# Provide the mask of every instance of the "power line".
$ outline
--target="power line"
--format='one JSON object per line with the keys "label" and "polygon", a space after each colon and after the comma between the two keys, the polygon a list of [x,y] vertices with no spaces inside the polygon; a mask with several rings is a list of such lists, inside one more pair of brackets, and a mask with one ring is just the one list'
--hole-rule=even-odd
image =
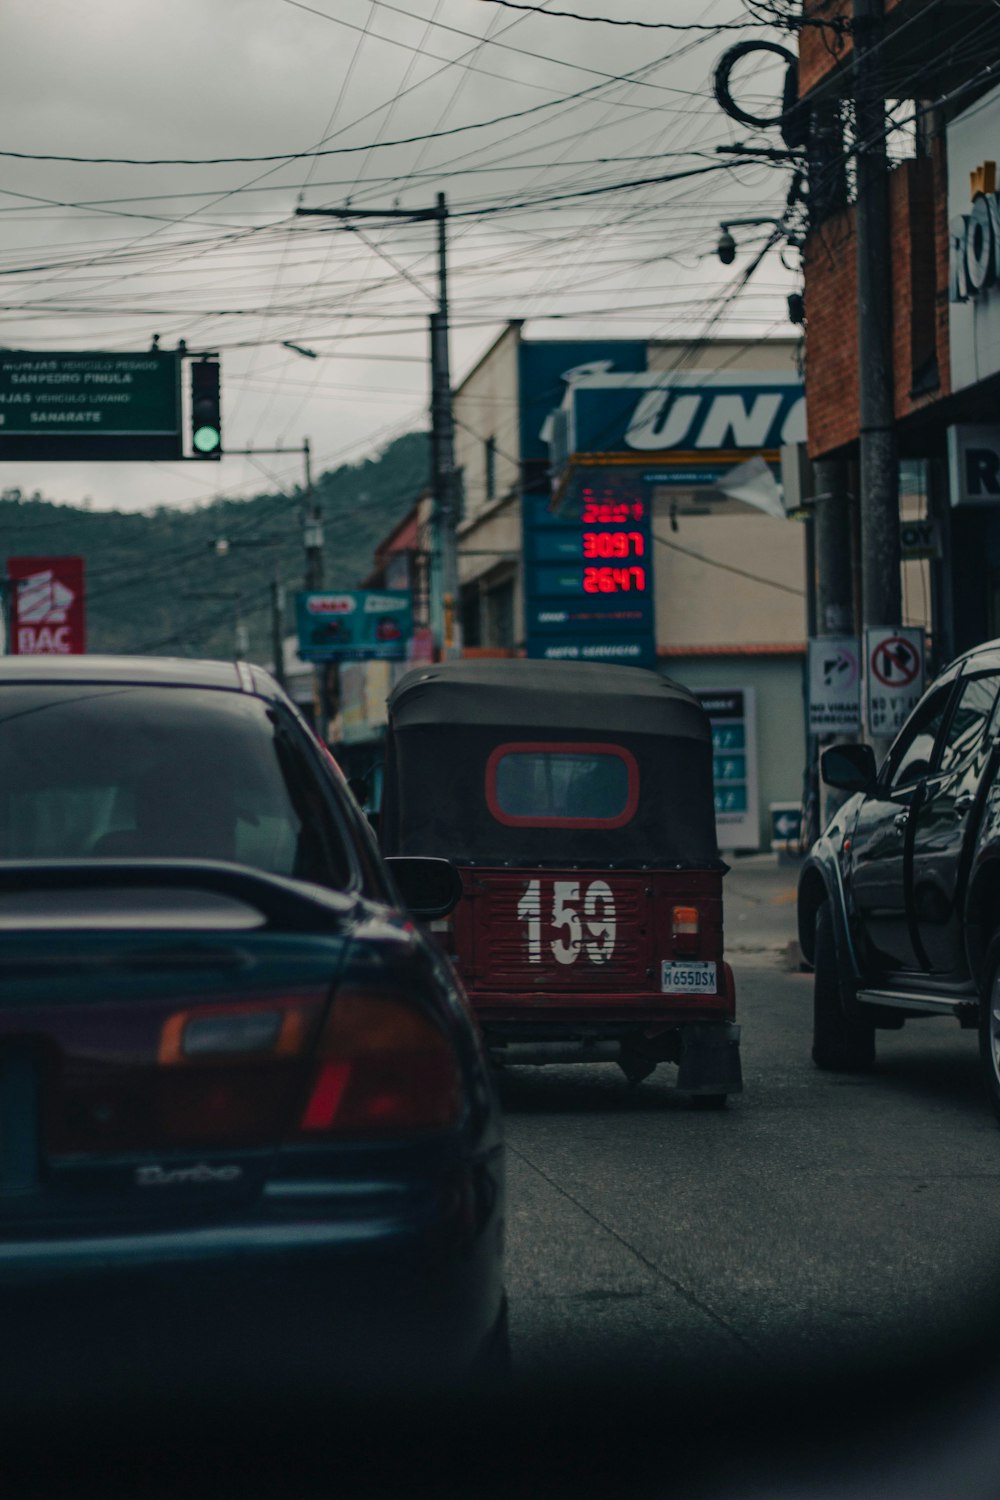
{"label": "power line", "polygon": [[[418,133],[411,136],[350,146],[313,148],[308,150],[256,155],[238,155],[207,158],[138,158],[81,156],[57,153],[40,153],[0,149],[0,158],[88,165],[167,166],[202,166],[243,164],[289,163],[313,158],[354,154],[444,138],[524,118],[607,89],[607,81],[539,104],[484,120],[455,126],[439,131]],[[628,77],[614,75],[611,82],[629,82]],[[289,3],[299,4],[299,0],[285,0]]]}
{"label": "power line", "polygon": [[[483,0],[483,3],[490,3],[509,9],[550,17],[606,25],[638,29],[714,33],[760,28],[775,29],[775,21],[753,20],[721,23],[650,21],[583,14],[571,11],[544,10],[536,4],[520,3],[520,0]],[[789,27],[819,27],[839,33],[849,29],[849,23],[843,18],[828,19],[800,17],[784,22]]]}
{"label": "power line", "polygon": [[748,571],[727,563],[708,557],[703,554],[674,542],[654,532],[654,539],[659,545],[692,558],[707,565],[799,597],[804,597],[804,590]]}
{"label": "power line", "polygon": [[[474,40],[477,46],[459,58],[443,58],[420,47],[422,55],[446,62],[450,66],[462,66],[471,71],[480,72],[508,83],[522,84],[522,80],[515,80],[465,62],[466,57],[488,45],[539,61],[589,73],[603,78],[610,82],[628,82],[627,76],[609,73],[601,69],[516,46],[493,37],[480,35],[452,25],[434,20],[427,25]],[[355,24],[304,3],[304,0],[284,0],[284,3],[353,30],[362,30]],[[423,19],[385,0],[372,0],[373,4],[416,21]],[[408,44],[396,38],[371,33],[378,40],[392,45],[409,48]],[[690,92],[669,85],[645,84],[643,86],[681,94]],[[557,14],[539,6],[531,8],[540,15]]]}

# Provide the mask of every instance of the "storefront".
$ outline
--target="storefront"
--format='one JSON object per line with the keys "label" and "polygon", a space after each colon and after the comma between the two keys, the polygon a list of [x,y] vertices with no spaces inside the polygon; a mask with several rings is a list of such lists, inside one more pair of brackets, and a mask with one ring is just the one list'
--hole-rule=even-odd
{"label": "storefront", "polygon": [[956,650],[961,650],[981,640],[1000,637],[1000,194],[997,190],[997,160],[1000,156],[1000,87],[955,118],[947,128],[949,264],[948,310],[952,397],[947,431],[951,545],[953,588]]}
{"label": "storefront", "polygon": [[[720,842],[725,849],[770,847],[769,803],[798,801],[806,758],[801,683],[806,633],[803,529],[781,511],[777,476],[779,447],[802,436],[802,396],[797,339],[708,340],[696,347],[679,340],[533,340],[512,323],[455,390],[456,460],[463,474],[464,514],[458,535],[467,643],[534,656],[650,666],[714,699],[727,694],[729,720],[716,726]],[[724,486],[748,459],[755,462],[747,490]],[[589,490],[585,508],[573,509],[573,485]],[[746,499],[771,501],[770,513]]]}

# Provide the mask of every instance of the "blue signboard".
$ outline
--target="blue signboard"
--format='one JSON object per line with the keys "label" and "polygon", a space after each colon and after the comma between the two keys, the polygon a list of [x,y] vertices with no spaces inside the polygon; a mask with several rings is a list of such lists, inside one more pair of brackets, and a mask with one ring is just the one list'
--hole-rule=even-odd
{"label": "blue signboard", "polygon": [[412,630],[411,597],[407,591],[331,591],[296,594],[296,615],[300,656],[307,661],[405,660]]}
{"label": "blue signboard", "polygon": [[643,486],[627,475],[601,470],[577,476],[557,513],[546,496],[526,496],[524,501],[527,655],[536,658],[599,661],[649,667],[656,663],[650,510]]}
{"label": "blue signboard", "polygon": [[[647,346],[644,340],[542,340],[521,342],[518,353],[525,571],[526,646],[529,657],[619,662],[647,666],[655,665],[652,580],[648,515],[626,517],[621,522],[584,520],[582,498],[569,496],[557,515],[550,510],[549,446],[554,413],[576,380],[598,377],[610,372],[636,374],[646,369]],[[606,538],[617,531],[619,540],[593,540],[599,532]],[[619,507],[627,500],[615,492]]]}
{"label": "blue signboard", "polygon": [[[778,449],[783,443],[797,442],[805,437],[804,397],[801,381],[793,374],[708,371],[695,373],[649,372],[599,375],[583,378],[568,388],[562,405],[566,423],[565,444],[568,454],[629,453],[656,455],[684,453],[687,466],[698,467],[698,454],[749,453]],[[689,471],[684,482],[698,482]],[[715,466],[706,464],[706,474]]]}
{"label": "blue signboard", "polygon": [[[645,370],[647,362],[647,346],[644,340],[525,340],[518,345],[519,370],[520,444],[522,460],[529,466],[528,482],[530,486],[530,466],[537,463],[540,468],[548,462],[548,426],[551,413],[561,405],[566,391],[577,380],[609,372],[637,372]],[[548,488],[544,473],[540,479],[541,487]]]}

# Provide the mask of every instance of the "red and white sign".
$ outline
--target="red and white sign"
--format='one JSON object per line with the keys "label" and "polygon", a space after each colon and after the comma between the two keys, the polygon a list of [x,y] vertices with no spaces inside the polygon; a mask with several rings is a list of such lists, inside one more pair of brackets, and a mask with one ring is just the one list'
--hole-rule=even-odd
{"label": "red and white sign", "polygon": [[885,737],[894,736],[901,728],[923,694],[924,676],[924,632],[918,627],[868,627],[865,633],[866,677],[867,687],[867,726],[870,734]]}
{"label": "red and white sign", "polygon": [[11,588],[11,654],[83,654],[85,650],[85,606],[84,561],[82,557],[20,557],[8,559],[7,573]]}

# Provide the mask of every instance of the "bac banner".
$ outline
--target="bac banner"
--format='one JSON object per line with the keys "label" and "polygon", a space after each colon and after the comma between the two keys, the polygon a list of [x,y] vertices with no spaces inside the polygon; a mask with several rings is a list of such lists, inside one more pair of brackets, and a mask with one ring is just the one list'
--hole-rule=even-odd
{"label": "bac banner", "polygon": [[300,657],[308,661],[405,660],[412,630],[411,597],[408,591],[334,591],[296,594],[296,612]]}
{"label": "bac banner", "polygon": [[10,587],[10,654],[81,654],[85,652],[85,604],[84,561],[81,556],[65,557],[21,557],[8,559],[7,574]]}

